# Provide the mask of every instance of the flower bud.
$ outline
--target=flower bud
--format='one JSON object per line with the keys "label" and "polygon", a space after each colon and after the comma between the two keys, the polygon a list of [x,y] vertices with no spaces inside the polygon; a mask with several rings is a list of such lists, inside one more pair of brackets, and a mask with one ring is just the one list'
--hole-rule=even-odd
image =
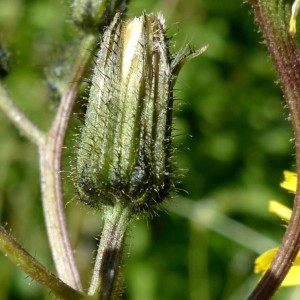
{"label": "flower bud", "polygon": [[72,5],[72,18],[75,24],[79,27],[84,30],[90,31],[94,31],[98,32],[102,27],[108,25],[114,15],[117,11],[121,12],[125,12],[127,7],[128,0],[73,0]]}
{"label": "flower bud", "polygon": [[99,50],[92,80],[85,121],[81,134],[77,159],[77,176],[76,183],[80,198],[87,204],[98,207],[102,205],[112,205],[118,201],[123,201],[135,211],[144,211],[161,202],[169,195],[173,187],[172,180],[172,128],[173,88],[177,73],[184,61],[200,53],[199,51],[174,60],[170,57],[168,41],[165,34],[165,26],[163,17],[159,14],[144,14],[139,18],[135,18],[125,22],[121,20],[121,15],[117,14],[112,23],[105,33]]}

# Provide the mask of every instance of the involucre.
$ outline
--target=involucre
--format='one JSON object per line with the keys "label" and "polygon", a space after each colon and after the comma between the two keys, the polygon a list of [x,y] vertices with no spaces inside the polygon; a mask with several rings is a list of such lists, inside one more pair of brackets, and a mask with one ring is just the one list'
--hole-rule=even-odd
{"label": "involucre", "polygon": [[112,205],[120,201],[131,207],[133,211],[148,211],[169,196],[173,187],[172,178],[172,135],[173,87],[180,68],[186,60],[200,54],[203,50],[172,59],[169,52],[169,44],[165,32],[165,21],[161,14],[144,14],[140,17],[123,22],[119,13],[104,34],[97,57],[88,102],[87,110],[78,148],[76,184],[81,200],[92,206]]}

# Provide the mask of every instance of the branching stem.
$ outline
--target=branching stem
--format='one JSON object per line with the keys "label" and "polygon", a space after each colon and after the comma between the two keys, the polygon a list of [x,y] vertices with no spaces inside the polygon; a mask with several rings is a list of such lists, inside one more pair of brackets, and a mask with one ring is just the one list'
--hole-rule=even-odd
{"label": "branching stem", "polygon": [[43,145],[45,141],[45,134],[34,125],[16,106],[11,100],[2,85],[0,83],[0,108],[6,115],[14,124],[18,128],[22,134],[37,146]]}
{"label": "branching stem", "polygon": [[[76,265],[70,241],[68,235],[62,195],[61,169],[62,155],[62,150],[66,132],[74,103],[82,77],[92,57],[91,49],[95,47],[96,38],[92,35],[87,35],[82,42],[82,47],[73,66],[73,71],[70,80],[70,84],[66,84],[66,89],[61,98],[60,105],[50,130],[46,133],[41,132],[13,103],[2,86],[0,84],[0,107],[8,117],[24,135],[38,147],[40,158],[40,166],[42,193],[42,199],[44,214],[48,237],[52,254],[59,278],[67,284],[78,291],[82,291],[82,287],[78,271]],[[3,240],[0,232],[0,242]],[[15,244],[11,244],[12,250]],[[18,248],[14,249],[17,253]]]}
{"label": "branching stem", "polygon": [[95,41],[94,36],[87,36],[83,44],[82,50],[74,64],[73,73],[70,84],[63,95],[54,121],[50,130],[47,135],[46,145],[39,147],[41,176],[42,184],[43,203],[44,215],[47,229],[48,237],[53,257],[59,277],[62,280],[74,288],[80,291],[82,290],[79,274],[77,270],[73,253],[67,230],[62,193],[62,185],[61,176],[62,150],[66,132],[75,99],[78,91],[78,87],[81,81],[82,76],[86,69],[91,58],[91,52],[87,49],[93,49]]}

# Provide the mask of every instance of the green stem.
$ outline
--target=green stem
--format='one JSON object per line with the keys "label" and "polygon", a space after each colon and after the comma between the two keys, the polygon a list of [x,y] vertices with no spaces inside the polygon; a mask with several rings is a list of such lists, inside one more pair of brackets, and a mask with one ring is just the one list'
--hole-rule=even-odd
{"label": "green stem", "polygon": [[107,207],[104,210],[104,225],[98,249],[92,280],[88,294],[91,295],[99,295],[98,299],[105,300],[111,299],[117,287],[117,283],[121,260],[122,258],[125,235],[132,216],[130,208],[124,206],[122,203],[118,202],[116,205]]}
{"label": "green stem", "polygon": [[276,256],[267,271],[249,297],[248,300],[270,299],[279,287],[290,269],[299,251],[300,243],[300,179],[300,58],[296,43],[289,34],[288,21],[290,14],[290,7],[281,1],[275,0],[248,0],[252,7],[255,17],[263,36],[279,77],[280,82],[289,111],[290,119],[292,123],[295,138],[296,158],[298,181],[297,189],[295,197],[292,215],[289,223]]}
{"label": "green stem", "polygon": [[73,74],[70,80],[70,85],[62,96],[59,108],[51,128],[47,135],[46,145],[39,147],[40,161],[40,167],[42,186],[42,198],[44,214],[48,237],[52,254],[59,277],[61,279],[75,289],[82,291],[82,287],[67,230],[62,193],[61,171],[62,155],[62,150],[66,132],[74,103],[82,77],[91,60],[92,54],[89,49],[93,49],[95,42],[95,37],[90,35],[86,37],[82,44],[82,49],[78,56],[73,68]]}
{"label": "green stem", "polygon": [[25,250],[22,247],[12,236],[8,234],[6,230],[0,225],[0,250],[16,265],[34,279],[53,292],[54,295],[60,299],[64,299],[67,300],[72,299],[77,300],[82,299],[89,299],[84,295],[83,295],[66,284],[60,280],[43,266]]}
{"label": "green stem", "polygon": [[36,127],[14,104],[9,97],[6,92],[2,85],[0,83],[0,107],[6,115],[14,124],[20,131],[26,137],[37,146],[44,144],[45,140],[45,134]]}
{"label": "green stem", "polygon": [[73,67],[73,72],[69,79],[70,85],[68,85],[61,99],[59,108],[50,130],[47,134],[42,132],[28,119],[24,115],[13,103],[2,86],[0,84],[0,107],[9,118],[24,135],[31,141],[38,146],[40,157],[40,165],[42,192],[43,196],[42,198],[46,227],[51,250],[59,278],[72,287],[77,290],[82,291],[81,281],[80,280],[66,226],[66,221],[62,196],[61,171],[62,150],[66,132],[71,114],[74,101],[77,95],[79,85],[92,57],[92,52],[89,50],[94,48],[96,40],[94,35],[89,35],[82,41],[82,48],[78,55]]}

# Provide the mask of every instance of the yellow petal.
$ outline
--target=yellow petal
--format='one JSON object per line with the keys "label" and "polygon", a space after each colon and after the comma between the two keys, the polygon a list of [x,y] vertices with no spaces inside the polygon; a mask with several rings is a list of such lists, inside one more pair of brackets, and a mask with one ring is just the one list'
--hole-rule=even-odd
{"label": "yellow petal", "polygon": [[300,252],[299,252],[295,260],[293,265],[295,266],[299,266],[300,268]]}
{"label": "yellow petal", "polygon": [[[265,273],[269,267],[275,256],[278,250],[278,248],[275,248],[268,250],[258,257],[255,261],[255,267],[254,272],[257,273]],[[287,286],[300,285],[300,254],[298,254],[294,263],[281,285],[282,286]]]}
{"label": "yellow petal", "polygon": [[296,34],[296,15],[294,14],[292,14],[290,20],[289,27],[289,31],[292,36],[295,36]]}
{"label": "yellow petal", "polygon": [[295,193],[296,192],[297,184],[297,174],[293,172],[285,171],[284,172],[284,180],[280,185],[281,187],[286,189],[290,191]]}
{"label": "yellow petal", "polygon": [[288,222],[291,216],[292,210],[287,207],[283,205],[276,201],[273,200],[269,202],[269,212],[273,213],[285,220]]}
{"label": "yellow petal", "polygon": [[295,36],[296,32],[296,19],[300,6],[300,2],[299,0],[295,0],[292,6],[292,14],[291,14],[289,31],[292,36]]}
{"label": "yellow petal", "polygon": [[293,266],[288,273],[281,285],[282,286],[287,286],[300,285],[300,266]]}
{"label": "yellow petal", "polygon": [[254,271],[256,273],[264,272],[266,271],[273,260],[278,250],[278,248],[273,248],[269,250],[268,250],[256,258],[255,262]]}

